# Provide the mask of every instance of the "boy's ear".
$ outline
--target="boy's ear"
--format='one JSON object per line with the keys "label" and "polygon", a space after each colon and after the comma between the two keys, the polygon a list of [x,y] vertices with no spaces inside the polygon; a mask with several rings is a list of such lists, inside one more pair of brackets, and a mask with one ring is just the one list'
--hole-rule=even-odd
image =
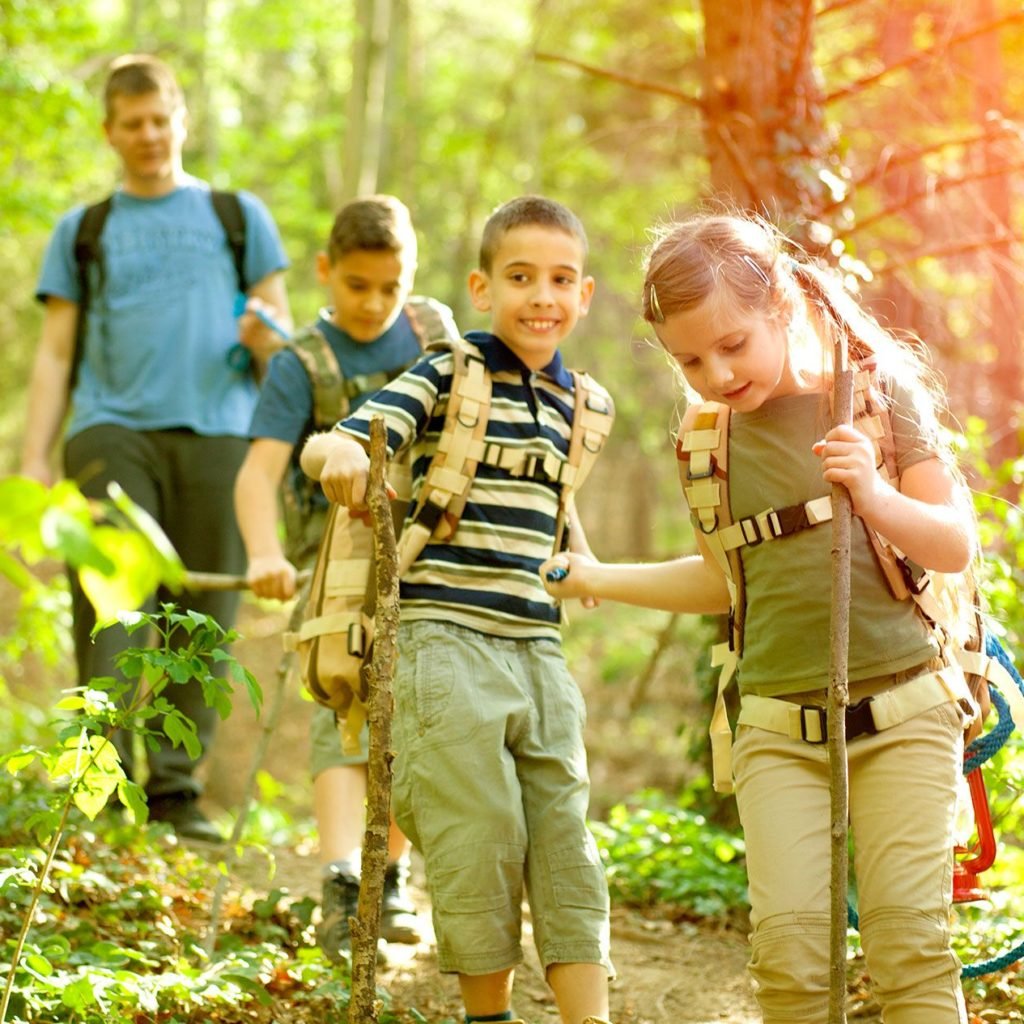
{"label": "boy's ear", "polygon": [[580,316],[586,316],[589,311],[595,288],[595,281],[593,277],[588,275],[581,280]]}
{"label": "boy's ear", "polygon": [[468,285],[471,301],[476,311],[487,312],[491,310],[491,300],[489,292],[489,277],[485,272],[479,269],[475,269],[469,273]]}
{"label": "boy's ear", "polygon": [[328,279],[330,268],[330,261],[326,252],[321,251],[316,254],[316,269],[317,279],[320,284],[325,285],[328,283]]}

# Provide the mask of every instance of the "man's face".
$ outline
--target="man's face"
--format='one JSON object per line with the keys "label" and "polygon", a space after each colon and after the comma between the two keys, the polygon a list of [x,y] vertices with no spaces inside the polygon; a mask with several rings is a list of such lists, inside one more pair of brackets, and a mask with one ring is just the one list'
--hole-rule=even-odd
{"label": "man's face", "polygon": [[118,155],[122,163],[125,184],[128,189],[146,192],[172,181],[181,164],[181,155],[186,135],[186,111],[182,105],[175,106],[171,98],[158,91],[137,95],[118,95],[113,98],[111,114],[103,126],[108,142]]}

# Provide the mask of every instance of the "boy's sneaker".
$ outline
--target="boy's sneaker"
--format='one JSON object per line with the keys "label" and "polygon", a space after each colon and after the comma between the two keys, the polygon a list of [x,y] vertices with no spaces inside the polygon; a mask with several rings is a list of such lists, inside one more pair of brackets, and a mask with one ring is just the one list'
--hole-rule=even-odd
{"label": "boy's sneaker", "polygon": [[321,904],[321,921],[316,931],[318,944],[329,961],[337,963],[351,955],[349,918],[356,915],[359,892],[359,878],[331,866],[332,874],[323,880]]}
{"label": "boy's sneaker", "polygon": [[416,909],[408,895],[407,886],[409,871],[408,863],[404,861],[389,863],[386,868],[383,891],[381,915],[381,936],[386,942],[405,944],[415,944],[420,942],[422,938],[416,915]]}
{"label": "boy's sneaker", "polygon": [[190,794],[174,793],[148,798],[149,821],[168,823],[179,837],[220,844],[224,842],[224,837],[214,824],[199,809],[196,797]]}

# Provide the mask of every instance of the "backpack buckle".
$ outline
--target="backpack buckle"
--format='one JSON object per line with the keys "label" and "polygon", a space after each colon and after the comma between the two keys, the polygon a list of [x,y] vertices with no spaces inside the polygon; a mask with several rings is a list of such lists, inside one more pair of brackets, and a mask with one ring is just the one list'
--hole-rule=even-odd
{"label": "backpack buckle", "polygon": [[712,457],[709,461],[709,466],[706,471],[698,473],[693,472],[692,467],[692,460],[687,463],[687,480],[694,480],[708,479],[714,476],[716,468],[716,462]]}
{"label": "backpack buckle", "polygon": [[414,521],[427,527],[431,533],[435,530],[445,512],[445,508],[426,498],[422,505],[417,511],[414,516]]}
{"label": "backpack buckle", "polygon": [[845,713],[845,726],[847,739],[851,740],[863,735],[872,735],[878,732],[871,708],[872,701],[871,697],[865,697],[853,704],[847,706]]}
{"label": "backpack buckle", "polygon": [[[805,742],[812,745],[824,745],[827,741],[827,709],[814,705],[799,705],[800,739]],[[808,724],[817,724],[817,734],[813,736],[808,735]]]}

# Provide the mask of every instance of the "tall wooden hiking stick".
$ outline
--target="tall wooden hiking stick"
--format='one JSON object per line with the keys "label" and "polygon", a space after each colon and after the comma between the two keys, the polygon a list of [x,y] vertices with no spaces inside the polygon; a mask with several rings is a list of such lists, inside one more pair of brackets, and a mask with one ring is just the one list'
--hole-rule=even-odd
{"label": "tall wooden hiking stick", "polygon": [[367,498],[373,526],[376,563],[376,604],[373,652],[368,672],[368,704],[369,744],[367,796],[367,822],[362,857],[362,867],[357,916],[351,919],[352,979],[348,1018],[349,1024],[376,1024],[380,1007],[376,998],[375,973],[389,829],[392,763],[391,736],[392,689],[399,617],[398,600],[399,585],[396,540],[385,474],[387,459],[384,420],[376,415],[370,423],[370,469]]}
{"label": "tall wooden hiking stick", "polygon": [[[831,561],[832,575],[830,632],[830,678],[827,707],[827,747],[830,766],[831,810],[830,820],[831,858],[830,890],[831,894],[829,1004],[828,1024],[846,1024],[846,984],[848,860],[848,776],[845,715],[849,701],[848,676],[852,504],[849,492],[844,485],[833,484],[831,496],[833,513]],[[843,336],[835,345],[833,426],[852,423],[853,375],[848,363],[847,339]]]}

